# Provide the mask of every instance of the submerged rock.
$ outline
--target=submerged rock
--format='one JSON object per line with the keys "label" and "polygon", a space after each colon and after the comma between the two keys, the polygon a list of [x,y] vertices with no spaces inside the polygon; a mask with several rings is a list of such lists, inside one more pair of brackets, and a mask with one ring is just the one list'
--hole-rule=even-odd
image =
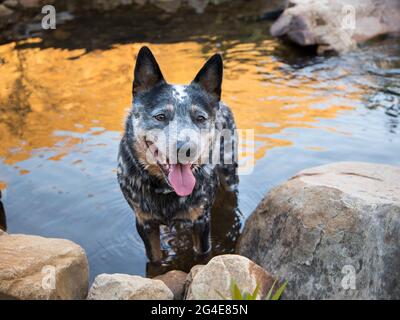
{"label": "submerged rock", "polygon": [[19,4],[18,1],[19,0],[6,0],[1,4],[9,8],[17,8]]}
{"label": "submerged rock", "polygon": [[200,14],[204,12],[209,2],[209,0],[188,0],[188,5],[193,8],[196,12],[196,13]]}
{"label": "submerged rock", "polygon": [[283,297],[290,299],[400,299],[400,167],[385,165],[356,162],[341,162],[313,168],[302,171],[285,183],[273,189],[258,206],[247,221],[238,245],[238,252],[248,257],[276,275],[287,278],[289,282],[288,287]]}
{"label": "submerged rock", "polygon": [[150,0],[151,3],[168,13],[175,13],[180,7],[182,3],[182,0]]}
{"label": "submerged rock", "polygon": [[88,263],[85,253],[81,247],[71,241],[62,239],[50,239],[37,236],[0,234],[0,299],[85,299],[88,289]]}
{"label": "submerged rock", "polygon": [[184,272],[179,270],[173,270],[161,275],[157,276],[152,279],[163,281],[172,292],[175,300],[182,300],[184,294],[186,278],[187,278],[187,273]]}
{"label": "submerged rock", "polygon": [[88,300],[171,300],[175,297],[172,292],[163,281],[145,278],[139,276],[123,274],[101,274],[96,277],[88,295]]}
{"label": "submerged rock", "polygon": [[322,52],[326,50],[333,50],[339,52],[345,52],[355,48],[357,43],[367,40],[382,34],[391,33],[400,31],[400,1],[395,0],[290,0],[287,8],[274,24],[271,27],[270,31],[273,36],[285,36],[293,42],[302,46],[315,45],[319,46],[318,51]]}
{"label": "submerged rock", "polygon": [[40,6],[41,2],[40,0],[19,0],[19,4],[23,7],[28,8],[32,8]]}
{"label": "submerged rock", "polygon": [[227,254],[214,257],[204,266],[198,267],[191,271],[193,279],[188,287],[188,291],[186,295],[186,300],[220,300],[224,298],[231,299],[231,284],[233,280],[242,292],[254,293],[253,292],[258,284],[260,288],[258,295],[258,299],[264,297],[271,287],[275,279],[267,272],[262,268],[247,258],[239,255]]}
{"label": "submerged rock", "polygon": [[59,0],[17,0],[19,1],[19,5],[23,8],[34,8],[41,7],[45,5],[54,4],[59,4],[57,3],[61,1]]}
{"label": "submerged rock", "polygon": [[0,4],[0,18],[4,18],[9,16],[13,14],[13,11],[4,5],[2,4]]}

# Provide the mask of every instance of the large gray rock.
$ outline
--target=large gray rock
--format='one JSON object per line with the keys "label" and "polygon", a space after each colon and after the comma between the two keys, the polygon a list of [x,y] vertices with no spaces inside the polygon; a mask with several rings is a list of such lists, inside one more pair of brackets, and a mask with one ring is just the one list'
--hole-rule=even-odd
{"label": "large gray rock", "polygon": [[85,299],[88,289],[88,263],[85,253],[81,247],[71,241],[62,239],[50,239],[37,236],[0,234],[0,299]]}
{"label": "large gray rock", "polygon": [[263,298],[272,286],[274,279],[270,274],[250,260],[240,255],[227,254],[214,257],[205,266],[197,267],[192,274],[193,279],[189,285],[186,300],[212,300],[231,299],[231,284],[233,280],[236,283],[242,292],[254,293],[253,292],[258,284],[260,288],[257,298]]}
{"label": "large gray rock", "polygon": [[283,297],[291,299],[400,299],[400,167],[356,162],[341,162],[309,169],[302,171],[285,183],[273,189],[259,205],[247,221],[238,245],[238,252],[248,257],[268,270],[289,280],[288,287]]}
{"label": "large gray rock", "polygon": [[273,36],[286,36],[295,43],[303,46],[312,45],[319,45],[318,51],[322,52],[326,50],[334,50],[338,52],[345,52],[354,49],[357,43],[370,39],[378,35],[400,31],[400,1],[396,0],[290,0],[287,8],[284,12],[271,27],[270,31]]}
{"label": "large gray rock", "polygon": [[138,276],[123,274],[101,274],[96,277],[88,295],[88,300],[171,300],[175,297],[172,292],[163,281],[145,278]]}

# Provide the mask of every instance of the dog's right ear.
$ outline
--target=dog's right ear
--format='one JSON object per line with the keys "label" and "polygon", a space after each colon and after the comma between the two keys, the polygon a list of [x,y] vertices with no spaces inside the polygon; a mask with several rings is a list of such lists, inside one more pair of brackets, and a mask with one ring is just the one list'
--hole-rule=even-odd
{"label": "dog's right ear", "polygon": [[158,84],[165,81],[158,64],[154,56],[150,50],[147,46],[143,46],[140,50],[137,57],[134,73],[133,87],[132,90],[133,95],[149,90]]}

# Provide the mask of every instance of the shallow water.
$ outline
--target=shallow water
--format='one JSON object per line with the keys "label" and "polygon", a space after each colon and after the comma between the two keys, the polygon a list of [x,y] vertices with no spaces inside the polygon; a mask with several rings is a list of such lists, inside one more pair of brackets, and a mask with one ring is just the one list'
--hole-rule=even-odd
{"label": "shallow water", "polygon": [[[32,234],[70,239],[81,245],[88,254],[92,279],[99,273],[119,273],[146,274],[146,260],[143,246],[134,226],[134,216],[121,194],[116,178],[116,157],[124,119],[130,104],[132,75],[135,54],[142,45],[149,45],[156,56],[166,79],[172,83],[189,83],[207,58],[217,50],[223,54],[225,65],[223,100],[232,108],[239,128],[255,130],[256,145],[254,170],[251,174],[240,176],[239,209],[235,211],[233,200],[224,201],[213,213],[213,240],[218,252],[232,252],[239,228],[268,190],[304,168],[336,161],[365,161],[400,165],[400,46],[398,38],[381,39],[364,45],[360,50],[338,57],[317,57],[286,45],[268,35],[268,22],[246,22],[228,15],[226,11],[213,9],[208,16],[192,16],[193,27],[185,28],[187,15],[169,20],[160,15],[157,20],[132,26],[131,17],[118,18],[103,15],[101,23],[87,17],[77,19],[44,36],[0,46],[0,181],[9,232]],[[164,231],[163,239],[171,253],[166,268],[188,269],[193,262],[185,234],[174,244],[175,232]]]}

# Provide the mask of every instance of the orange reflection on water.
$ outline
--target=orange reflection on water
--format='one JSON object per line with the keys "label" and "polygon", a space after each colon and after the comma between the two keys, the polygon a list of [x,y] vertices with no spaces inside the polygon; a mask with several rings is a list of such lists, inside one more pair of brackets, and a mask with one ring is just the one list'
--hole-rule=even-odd
{"label": "orange reflection on water", "polygon": [[[68,132],[100,134],[106,131],[122,131],[124,118],[131,99],[131,91],[132,73],[135,54],[144,43],[117,45],[108,50],[98,50],[87,53],[83,50],[64,50],[56,48],[39,49],[33,48],[15,50],[16,42],[0,46],[1,68],[0,103],[0,156],[6,164],[12,164],[28,159],[35,153],[45,150],[55,151],[55,155],[46,159],[56,161],[70,153],[82,142],[80,138],[68,136]],[[258,49],[260,45],[235,43],[230,45],[223,53],[225,60],[225,69],[223,89],[223,99],[233,110],[239,128],[255,130],[256,145],[255,158],[260,160],[268,149],[292,145],[290,140],[270,136],[281,133],[288,128],[310,128],[321,119],[335,118],[340,111],[352,109],[348,106],[331,104],[323,108],[314,108],[314,105],[328,103],[330,96],[321,95],[310,85],[302,87],[285,84],[288,75],[281,69],[282,63],[269,56],[262,55]],[[208,57],[200,43],[193,42],[162,44],[148,44],[156,56],[166,79],[172,83],[189,83]],[[269,39],[260,44],[265,49],[277,44]],[[265,75],[282,81],[273,81],[265,79]],[[32,38],[24,43],[40,41]],[[67,134],[56,134],[65,130]],[[92,128],[101,128],[92,132]]]}
{"label": "orange reflection on water", "polygon": [[3,190],[7,188],[7,184],[5,182],[1,181],[0,182],[0,190]]}

